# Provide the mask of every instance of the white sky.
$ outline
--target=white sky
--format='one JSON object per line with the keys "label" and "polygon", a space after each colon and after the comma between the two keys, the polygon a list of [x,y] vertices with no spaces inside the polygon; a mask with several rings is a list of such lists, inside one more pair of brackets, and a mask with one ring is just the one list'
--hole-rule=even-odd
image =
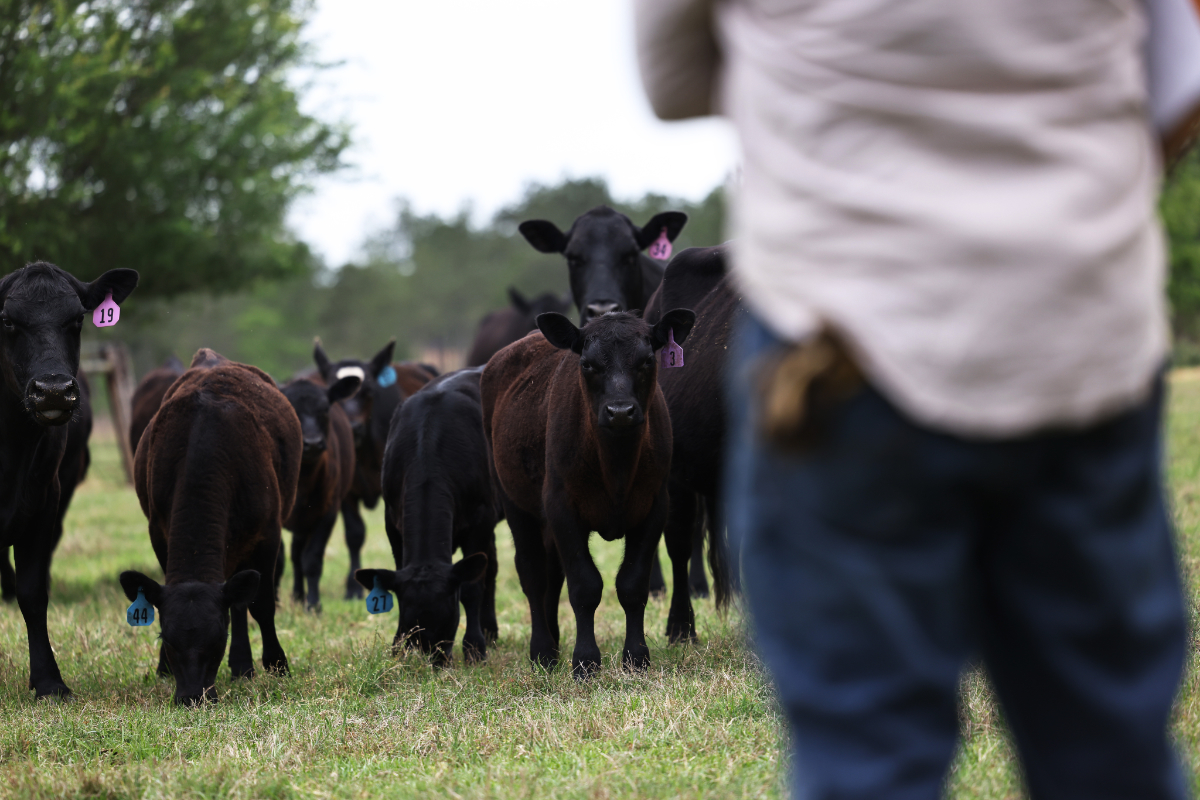
{"label": "white sky", "polygon": [[344,119],[353,124],[355,144],[347,155],[353,167],[337,177],[320,179],[314,195],[299,200],[289,217],[293,228],[335,267],[355,258],[365,236],[392,221],[395,198],[407,197],[419,212],[450,214],[469,204],[479,222],[519,196],[528,181],[554,183],[565,177],[604,176],[617,197],[637,197],[649,190],[698,200],[732,172],[737,156],[733,133],[724,121],[712,119],[667,124],[655,120],[642,93],[636,67],[629,0],[423,0],[321,0],[307,34],[322,61],[344,61],[345,65],[320,74],[304,109],[326,119]]}

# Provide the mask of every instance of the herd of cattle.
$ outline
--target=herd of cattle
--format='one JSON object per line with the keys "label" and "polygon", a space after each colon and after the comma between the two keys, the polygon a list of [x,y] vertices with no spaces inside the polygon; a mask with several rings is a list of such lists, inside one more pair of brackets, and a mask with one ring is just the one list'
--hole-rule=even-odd
{"label": "herd of cattle", "polygon": [[[590,532],[626,542],[615,586],[627,620],[622,662],[633,670],[649,664],[643,618],[649,592],[663,590],[656,543],[664,536],[675,580],[666,633],[672,642],[696,637],[691,594],[708,594],[700,556],[707,541],[716,602],[723,605],[732,589],[717,490],[725,427],[720,386],[730,328],[739,309],[720,247],[687,249],[668,262],[671,244],[687,221],[679,211],[656,215],[641,227],[605,206],[581,215],[565,233],[549,221],[526,221],[519,230],[538,251],[564,255],[581,328],[564,316],[569,301],[549,294],[530,301],[511,290],[512,306],[483,319],[466,369],[440,375],[429,365],[394,361],[391,342],[370,360],[330,361],[318,339],[312,369],[280,386],[264,372],[201,348],[186,370],[177,358],[146,375],[135,391],[130,435],[135,455],[134,482],[165,583],[131,570],[119,576],[129,600],[145,599],[157,610],[162,630],[158,673],[175,677],[177,703],[215,699],[215,679],[232,627],[228,662],[235,678],[254,674],[246,611],[261,627],[264,669],[286,673],[289,663],[275,631],[274,616],[285,561],[280,528],[292,530],[292,597],[319,611],[323,555],[340,512],[352,561],[344,597],[395,593],[400,617],[394,644],[418,645],[439,665],[449,661],[463,608],[467,618],[462,650],[466,661],[481,660],[497,636],[495,523],[506,518],[514,538],[516,570],[531,612],[530,659],[548,669],[559,661],[558,605],[564,579],[578,628],[571,669],[584,679],[601,664],[593,624],[603,582],[587,548]],[[50,563],[70,498],[87,471],[91,417],[86,382],[78,372],[82,319],[108,297],[121,304],[138,284],[136,271],[115,268],[89,284],[41,261],[0,279],[0,361],[4,397],[0,407],[0,545],[14,550],[15,571],[0,559],[0,590],[18,602],[28,630],[31,687],[38,697],[68,694],[46,632]],[[382,496],[396,570],[360,568],[365,529],[359,506],[374,508]]]}

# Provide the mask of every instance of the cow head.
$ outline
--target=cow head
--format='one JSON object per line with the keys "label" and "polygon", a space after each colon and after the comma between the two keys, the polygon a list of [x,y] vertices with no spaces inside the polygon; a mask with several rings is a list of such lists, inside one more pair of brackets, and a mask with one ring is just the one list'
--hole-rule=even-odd
{"label": "cow head", "polygon": [[435,665],[443,666],[448,663],[460,620],[459,590],[463,584],[475,582],[483,577],[487,564],[487,554],[476,553],[453,564],[425,564],[406,567],[398,572],[384,569],[360,569],[355,574],[357,581],[366,588],[373,589],[376,577],[385,590],[394,592],[397,596],[400,617],[399,630],[408,636],[408,642],[417,646],[430,657]]}
{"label": "cow head", "polygon": [[0,279],[0,367],[5,393],[21,402],[32,419],[41,426],[62,425],[69,421],[80,403],[80,390],[76,377],[80,355],[80,338],[85,316],[102,302],[110,292],[118,304],[124,301],[138,284],[138,273],[131,269],[112,269],[90,283],[84,283],[55,265],[37,261]]}
{"label": "cow head", "polygon": [[569,310],[571,303],[570,296],[561,296],[548,292],[543,293],[531,299],[527,298],[518,290],[510,285],[508,292],[511,306],[527,321],[529,329],[533,330],[536,326],[536,317],[543,313],[554,312],[565,314]]}
{"label": "cow head", "polygon": [[565,235],[554,223],[544,220],[532,220],[521,223],[519,230],[534,248],[544,253],[562,253],[567,260],[572,297],[580,313],[581,324],[586,324],[592,318],[611,311],[626,311],[643,308],[654,287],[646,287],[641,253],[665,232],[669,240],[674,241],[686,223],[686,213],[671,211],[657,214],[639,229],[628,217],[606,206],[600,206],[578,217]]}
{"label": "cow head", "polygon": [[361,378],[356,374],[348,374],[327,387],[318,385],[308,380],[293,380],[281,388],[300,420],[303,437],[302,464],[308,466],[319,460],[328,447],[330,409],[332,404],[350,397],[356,392],[361,384]]}
{"label": "cow head", "polygon": [[579,355],[579,368],[586,395],[601,429],[616,434],[637,430],[645,420],[645,413],[657,383],[657,361],[654,353],[666,344],[672,330],[676,344],[683,343],[695,321],[695,313],[687,309],[676,309],[668,312],[653,326],[631,313],[611,313],[595,318],[580,330],[562,314],[550,313],[541,315],[537,320],[538,326],[548,342],[561,349],[570,350]]}
{"label": "cow head", "polygon": [[360,378],[361,384],[357,392],[341,401],[342,407],[349,419],[353,431],[356,451],[372,440],[381,448],[386,441],[390,418],[395,403],[380,403],[380,413],[376,413],[376,400],[383,394],[400,392],[395,384],[385,387],[379,387],[378,376],[392,364],[395,341],[391,341],[368,362],[355,359],[346,359],[331,363],[318,338],[314,346],[314,360],[325,383],[331,385],[346,377],[352,376]]}
{"label": "cow head", "polygon": [[255,570],[245,570],[234,575],[225,583],[190,582],[162,585],[140,572],[127,571],[120,574],[120,583],[127,597],[132,601],[136,600],[139,588],[143,590],[145,597],[158,610],[163,648],[176,683],[174,699],[176,704],[195,705],[205,701],[216,702],[215,680],[227,645],[231,609],[236,613],[243,613],[256,596],[261,575]]}

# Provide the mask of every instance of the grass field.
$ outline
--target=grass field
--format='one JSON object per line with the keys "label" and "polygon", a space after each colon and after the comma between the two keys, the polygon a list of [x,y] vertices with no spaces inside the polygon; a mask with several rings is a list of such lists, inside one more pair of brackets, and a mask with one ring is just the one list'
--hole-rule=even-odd
{"label": "grass field", "polygon": [[[528,610],[516,580],[507,528],[496,530],[502,566],[497,601],[501,637],[485,665],[444,670],[431,669],[420,656],[389,654],[397,615],[369,617],[361,603],[340,600],[347,559],[339,528],[328,547],[323,615],[311,616],[286,599],[277,620],[293,674],[233,682],[224,666],[217,683],[221,703],[194,711],[171,706],[172,682],[156,678],[157,628],[128,628],[116,575],[128,567],[159,575],[136,496],[123,481],[112,439],[96,438],[91,475],[76,496],[54,564],[50,627],[63,675],[76,694],[74,703],[35,703],[28,689],[25,629],[16,606],[0,606],[0,794],[15,797],[363,798],[434,796],[461,798],[776,797],[784,794],[787,736],[762,669],[745,647],[741,615],[717,616],[708,600],[698,602],[699,646],[679,647],[665,643],[666,602],[653,600],[647,613],[652,665],[647,675],[628,676],[613,661],[623,639],[623,615],[611,586],[622,545],[592,540],[607,587],[596,623],[606,666],[595,680],[577,685],[566,670],[537,675],[527,666]],[[1024,795],[1004,727],[983,677],[973,672],[963,679],[963,742],[949,781],[949,796],[960,798],[1010,798]],[[1169,458],[1183,564],[1195,608],[1200,532],[1200,376],[1182,372],[1173,382]],[[1190,775],[1200,767],[1200,697],[1194,656],[1178,704],[1174,731]],[[391,566],[380,510],[369,514],[365,566]],[[574,643],[574,624],[564,593],[560,614],[566,650]],[[256,659],[262,654],[252,621],[251,636]]]}

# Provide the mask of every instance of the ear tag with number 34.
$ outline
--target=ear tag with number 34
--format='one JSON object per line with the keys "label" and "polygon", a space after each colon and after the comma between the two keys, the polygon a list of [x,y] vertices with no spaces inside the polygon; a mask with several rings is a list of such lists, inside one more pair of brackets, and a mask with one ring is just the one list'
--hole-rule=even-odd
{"label": "ear tag with number 34", "polygon": [[366,598],[366,604],[368,612],[373,614],[389,613],[393,607],[393,599],[391,593],[382,588],[378,575],[374,580],[374,587]]}
{"label": "ear tag with number 34", "polygon": [[107,327],[115,325],[119,321],[120,315],[120,307],[113,301],[111,292],[109,292],[104,301],[94,310],[93,317],[93,321],[96,327]]}
{"label": "ear tag with number 34", "polygon": [[663,346],[660,352],[661,366],[663,369],[674,368],[680,368],[684,366],[684,355],[682,347],[675,342],[673,333],[673,329],[669,329],[669,343]]}
{"label": "ear tag with number 34", "polygon": [[667,235],[667,228],[663,227],[659,237],[651,244],[648,250],[648,254],[655,259],[664,260],[669,259],[672,253],[672,244]]}
{"label": "ear tag with number 34", "polygon": [[136,600],[131,604],[127,610],[127,621],[130,626],[149,626],[154,622],[155,614],[153,606],[145,597],[143,589],[139,587]]}
{"label": "ear tag with number 34", "polygon": [[378,385],[382,388],[388,387],[396,383],[397,375],[393,366],[389,365],[381,370],[376,379]]}

